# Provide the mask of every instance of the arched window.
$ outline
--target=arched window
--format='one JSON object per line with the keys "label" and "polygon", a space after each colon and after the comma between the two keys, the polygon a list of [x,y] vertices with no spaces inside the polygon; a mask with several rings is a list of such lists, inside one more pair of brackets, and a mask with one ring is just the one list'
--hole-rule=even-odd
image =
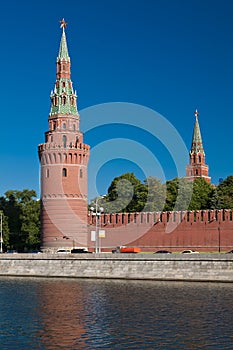
{"label": "arched window", "polygon": [[68,169],[64,168],[62,170],[62,175],[63,177],[67,177],[67,170]]}
{"label": "arched window", "polygon": [[63,146],[65,149],[67,145],[67,138],[64,134],[62,138]]}
{"label": "arched window", "polygon": [[84,177],[83,176],[83,171],[84,170],[80,169],[80,178]]}
{"label": "arched window", "polygon": [[199,163],[201,163],[201,156],[199,154],[199,157],[198,155]]}
{"label": "arched window", "polygon": [[66,123],[63,123],[63,130],[66,130]]}

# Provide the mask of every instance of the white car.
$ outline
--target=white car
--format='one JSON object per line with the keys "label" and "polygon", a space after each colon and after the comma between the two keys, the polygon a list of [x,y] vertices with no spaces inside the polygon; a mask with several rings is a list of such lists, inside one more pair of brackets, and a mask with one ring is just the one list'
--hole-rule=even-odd
{"label": "white car", "polygon": [[72,252],[70,250],[66,249],[58,249],[56,252],[56,253],[61,254],[69,254]]}
{"label": "white car", "polygon": [[185,254],[197,254],[200,252],[197,251],[189,250],[185,250],[180,253]]}

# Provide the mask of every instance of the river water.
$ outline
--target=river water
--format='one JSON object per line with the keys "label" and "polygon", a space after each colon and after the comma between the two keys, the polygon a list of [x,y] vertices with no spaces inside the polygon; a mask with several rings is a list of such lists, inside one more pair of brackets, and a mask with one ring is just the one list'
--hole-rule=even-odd
{"label": "river water", "polygon": [[0,350],[43,349],[49,350],[66,349],[88,349],[199,349],[233,349],[233,329],[232,314],[233,284],[213,283],[204,283],[106,280],[11,278],[0,277]]}

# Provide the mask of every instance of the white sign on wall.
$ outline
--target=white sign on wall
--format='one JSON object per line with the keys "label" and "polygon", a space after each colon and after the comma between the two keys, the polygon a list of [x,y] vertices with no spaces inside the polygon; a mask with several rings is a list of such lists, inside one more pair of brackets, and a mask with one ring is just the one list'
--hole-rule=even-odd
{"label": "white sign on wall", "polygon": [[96,241],[96,231],[91,231],[91,241]]}
{"label": "white sign on wall", "polygon": [[101,238],[105,238],[105,230],[99,230],[99,237]]}

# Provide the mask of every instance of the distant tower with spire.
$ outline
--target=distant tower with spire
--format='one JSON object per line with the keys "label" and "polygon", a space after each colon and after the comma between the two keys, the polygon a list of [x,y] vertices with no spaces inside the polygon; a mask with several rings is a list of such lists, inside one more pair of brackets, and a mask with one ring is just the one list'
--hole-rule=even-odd
{"label": "distant tower with spire", "polygon": [[54,250],[62,247],[87,246],[87,168],[89,157],[90,147],[83,143],[83,135],[79,128],[80,118],[77,106],[77,95],[73,88],[71,79],[71,72],[70,68],[71,64],[68,52],[65,30],[67,24],[64,19],[61,22],[62,33],[59,51],[56,63],[56,80],[54,89],[51,93],[51,107],[48,120],[49,124],[49,129],[45,134],[45,143],[38,145],[41,174],[41,228],[42,250]]}
{"label": "distant tower with spire", "polygon": [[212,181],[208,174],[208,166],[205,162],[205,155],[200,129],[198,118],[199,113],[196,109],[195,114],[195,119],[196,117],[194,128],[191,149],[189,153],[189,165],[187,165],[186,170],[186,179],[193,180],[198,177],[202,177],[208,182]]}

